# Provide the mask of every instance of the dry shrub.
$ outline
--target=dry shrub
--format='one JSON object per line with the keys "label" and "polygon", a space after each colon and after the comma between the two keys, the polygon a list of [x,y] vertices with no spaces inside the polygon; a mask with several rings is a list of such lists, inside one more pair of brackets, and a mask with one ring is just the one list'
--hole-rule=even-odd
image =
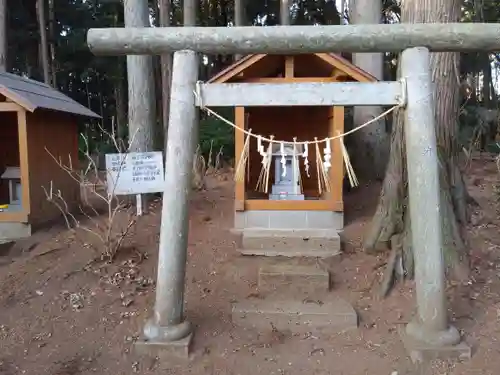
{"label": "dry shrub", "polygon": [[206,188],[206,177],[209,175],[216,175],[222,170],[223,166],[223,148],[221,147],[217,154],[213,157],[213,144],[211,141],[211,144],[207,160],[205,158],[201,153],[201,148],[198,144],[193,161],[193,179],[192,183],[193,189],[198,190],[202,190]]}
{"label": "dry shrub", "polygon": [[[86,247],[91,247],[100,255],[101,260],[112,261],[123,246],[125,239],[136,223],[135,208],[126,201],[122,200],[112,192],[108,192],[105,173],[99,173],[97,162],[91,155],[88,145],[88,139],[84,138],[86,149],[82,150],[87,166],[85,170],[75,169],[70,156],[67,164],[64,164],[61,159],[56,158],[48,149],[45,149],[62,170],[78,183],[81,192],[83,191],[83,204],[78,205],[79,214],[73,213],[63,196],[62,192],[53,186],[52,181],[48,188],[42,187],[46,195],[46,199],[57,207],[68,229],[74,232],[76,238]],[[105,134],[118,153],[127,153],[130,149],[125,147],[123,142],[119,141],[113,133],[109,133],[101,127],[101,131]],[[134,143],[132,138],[130,144]]]}

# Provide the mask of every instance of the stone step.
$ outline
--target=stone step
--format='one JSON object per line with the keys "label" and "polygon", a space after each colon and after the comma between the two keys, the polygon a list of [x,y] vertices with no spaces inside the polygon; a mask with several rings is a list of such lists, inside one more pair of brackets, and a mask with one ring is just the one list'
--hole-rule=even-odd
{"label": "stone step", "polygon": [[242,247],[240,252],[245,255],[284,256],[288,256],[295,257],[299,256],[318,257],[328,257],[336,255],[340,253],[341,246],[339,234],[336,230],[324,229],[281,230],[269,229],[245,229],[242,234],[241,239],[241,243]]}
{"label": "stone step", "polygon": [[320,251],[314,250],[292,249],[284,249],[280,250],[270,249],[246,249],[238,248],[237,250],[241,255],[256,256],[279,257],[300,258],[298,257],[317,258],[328,258],[340,254],[340,252],[331,253],[333,252],[328,250]]}
{"label": "stone step", "polygon": [[285,263],[269,265],[264,265],[259,268],[258,281],[259,290],[263,292],[281,294],[297,294],[312,295],[324,292],[328,292],[330,288],[330,275],[328,271],[321,269],[315,265],[300,265]]}
{"label": "stone step", "polygon": [[353,307],[347,302],[341,299],[332,297],[328,297],[328,301],[307,301],[285,300],[249,300],[234,304],[232,311],[232,319],[234,324],[246,328],[261,330],[271,330],[276,329],[281,331],[286,330],[296,333],[304,333],[314,331],[326,331],[331,333],[349,330],[357,328],[358,324],[358,317]]}

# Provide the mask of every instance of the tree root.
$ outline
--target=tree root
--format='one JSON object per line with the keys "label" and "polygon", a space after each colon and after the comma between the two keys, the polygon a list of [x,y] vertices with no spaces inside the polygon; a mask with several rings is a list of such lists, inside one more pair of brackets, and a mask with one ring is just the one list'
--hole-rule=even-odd
{"label": "tree root", "polygon": [[[390,158],[388,163],[386,175],[383,182],[380,198],[370,229],[364,240],[364,250],[368,253],[374,253],[387,250],[391,244],[391,239],[393,235],[399,233],[403,230],[404,226],[403,218],[404,208],[402,204],[404,200],[404,188],[406,175],[403,167],[405,160],[402,148],[404,146],[403,137],[403,130],[402,126],[397,126],[392,133]],[[394,120],[396,124],[402,123],[402,110],[395,110]]]}
{"label": "tree root", "polygon": [[[388,261],[380,287],[379,296],[384,297],[389,294],[395,282],[397,266],[401,263],[403,270],[401,279],[412,279],[414,275],[414,259],[409,211],[406,169],[404,167],[404,146],[402,125],[398,128],[393,128],[392,148],[387,173],[383,183],[379,203],[370,228],[364,242],[364,248],[367,253],[379,252],[390,248],[390,253]],[[460,281],[468,279],[469,271],[467,256],[467,248],[461,234],[461,224],[467,223],[470,217],[469,196],[463,179],[460,170],[452,160],[447,160],[438,152],[439,161],[440,185],[441,189],[440,196],[442,223],[443,247],[443,253],[448,272]]]}
{"label": "tree root", "polygon": [[[384,194],[389,187],[392,191],[392,195],[397,188],[394,184],[386,184],[383,189],[378,209],[373,221],[369,239],[374,242],[373,248],[377,248],[376,242],[380,240],[387,242],[386,236],[391,233],[390,238],[391,250],[382,281],[379,294],[383,298],[389,294],[394,284],[398,261],[402,262],[404,272],[401,278],[414,279],[414,259],[411,234],[411,224],[406,195],[402,203],[392,202],[386,202],[386,198],[391,194]],[[454,200],[463,207],[467,207],[465,194],[453,197],[451,192],[458,191],[449,186],[446,168],[441,168],[440,172],[441,194],[440,198],[441,202],[442,229],[443,241],[443,254],[447,269],[452,276],[462,282],[469,278],[469,270],[466,252],[467,248],[461,234],[459,217],[454,206]],[[373,239],[378,233],[379,239]],[[385,216],[379,217],[376,216],[385,214]],[[462,179],[458,180],[463,183]]]}
{"label": "tree root", "polygon": [[380,289],[379,296],[384,299],[389,293],[394,285],[395,279],[395,273],[397,263],[402,253],[402,249],[400,241],[401,237],[396,235],[391,238],[391,249],[389,257],[385,268],[384,275],[382,281],[380,285]]}

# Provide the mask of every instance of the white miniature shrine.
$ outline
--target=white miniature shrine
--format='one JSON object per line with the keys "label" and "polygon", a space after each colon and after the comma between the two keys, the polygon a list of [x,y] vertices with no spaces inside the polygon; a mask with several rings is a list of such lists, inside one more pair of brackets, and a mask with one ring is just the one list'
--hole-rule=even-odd
{"label": "white miniature shrine", "polygon": [[272,146],[272,157],[274,161],[275,177],[271,192],[269,195],[269,200],[304,200],[304,196],[302,192],[300,181],[300,175],[299,162],[298,158],[301,153],[293,146],[274,143]]}
{"label": "white miniature shrine", "polygon": [[6,167],[5,171],[0,177],[3,180],[7,180],[9,185],[9,210],[14,210],[21,207],[22,202],[21,201],[22,193],[20,167]]}

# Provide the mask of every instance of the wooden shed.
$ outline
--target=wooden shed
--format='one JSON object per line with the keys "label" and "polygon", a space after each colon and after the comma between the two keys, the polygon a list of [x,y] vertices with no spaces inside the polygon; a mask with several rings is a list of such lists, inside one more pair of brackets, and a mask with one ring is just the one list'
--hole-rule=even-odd
{"label": "wooden shed", "polygon": [[98,115],[46,84],[9,73],[0,73],[0,240],[14,239],[29,236],[33,225],[41,225],[57,218],[61,214],[54,205],[47,201],[43,188],[50,189],[51,182],[54,189],[60,190],[70,207],[76,205],[80,198],[80,187],[70,176],[57,165],[50,153],[67,165],[70,157],[74,166],[78,169],[78,137],[77,116],[100,118]]}
{"label": "wooden shed", "polygon": [[[257,150],[257,139],[250,140],[247,178],[236,182],[235,191],[235,230],[248,230],[253,228],[282,229],[298,229],[343,228],[343,203],[342,190],[344,170],[342,154],[339,142],[332,142],[331,166],[329,172],[330,191],[320,193],[318,189],[318,175],[315,168],[311,168],[308,177],[301,167],[300,175],[304,199],[299,200],[283,199],[269,199],[269,195],[254,191],[261,168],[261,157]],[[259,54],[247,56],[240,60],[210,79],[207,83],[285,83],[308,82],[345,82],[349,81],[374,82],[376,78],[357,67],[339,55],[323,53],[287,56]],[[274,107],[235,107],[235,125],[241,128],[252,129],[252,133],[268,137],[272,135],[278,140],[292,141],[295,136],[300,141],[312,140],[316,137],[322,139],[344,132],[344,107],[334,107],[324,106],[306,107],[300,106]],[[244,147],[245,137],[243,132],[235,131],[235,145],[236,165]],[[312,164],[317,156],[312,146],[309,150],[309,159]],[[269,186],[275,182],[275,176],[271,172]]]}

